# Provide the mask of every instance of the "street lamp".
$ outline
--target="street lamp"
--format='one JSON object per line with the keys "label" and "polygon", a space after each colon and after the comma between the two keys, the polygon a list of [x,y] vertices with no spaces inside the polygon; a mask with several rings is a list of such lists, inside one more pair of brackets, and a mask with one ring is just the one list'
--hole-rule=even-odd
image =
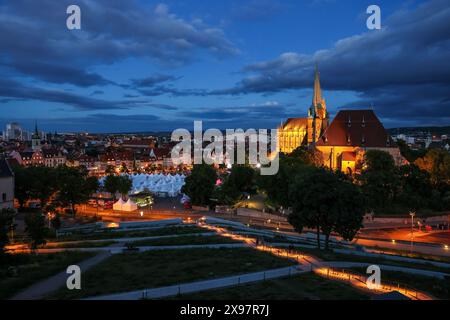
{"label": "street lamp", "polygon": [[414,212],[410,212],[411,220],[411,254],[413,250],[414,233],[414,217],[416,213]]}

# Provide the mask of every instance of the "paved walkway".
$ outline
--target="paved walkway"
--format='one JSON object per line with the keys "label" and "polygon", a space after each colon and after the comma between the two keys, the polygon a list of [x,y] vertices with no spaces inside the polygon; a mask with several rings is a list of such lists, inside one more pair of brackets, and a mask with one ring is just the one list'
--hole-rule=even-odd
{"label": "paved walkway", "polygon": [[301,273],[308,272],[301,269],[297,266],[289,267],[239,275],[215,279],[183,284],[156,288],[139,290],[130,292],[107,295],[88,298],[85,300],[128,300],[151,299],[163,298],[173,296],[215,289],[223,288],[272,279],[279,278]]}
{"label": "paved walkway", "polygon": [[[376,264],[378,266],[383,270],[397,271],[407,273],[432,277],[443,279],[446,277],[450,277],[450,274],[439,272],[427,270],[409,268],[405,267]],[[321,262],[321,267],[342,268],[348,268],[361,267],[365,268],[374,263],[355,262],[335,261],[333,262]]]}
{"label": "paved walkway", "polygon": [[[69,275],[64,271],[37,283],[28,288],[12,297],[11,300],[36,300],[43,299],[53,292],[66,285],[66,282]],[[83,273],[103,261],[111,255],[109,252],[103,252],[89,259],[85,260],[78,264]]]}

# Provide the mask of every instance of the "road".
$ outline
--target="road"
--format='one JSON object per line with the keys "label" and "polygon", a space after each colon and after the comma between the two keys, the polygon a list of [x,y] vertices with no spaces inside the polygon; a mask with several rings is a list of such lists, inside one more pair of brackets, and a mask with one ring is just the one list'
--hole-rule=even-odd
{"label": "road", "polygon": [[[371,228],[367,229],[362,229],[361,232],[354,242],[362,246],[377,247],[388,250],[390,249],[408,251],[424,254],[444,256],[450,256],[450,251],[445,249],[445,245],[450,246],[450,231],[428,233],[415,231],[415,238],[414,245],[403,243],[399,243],[402,241],[410,241],[411,237],[409,227],[387,229],[385,224],[382,229]],[[121,213],[110,210],[98,212],[96,208],[86,207],[83,211],[84,214],[91,215],[97,214],[101,215],[104,220],[111,221],[120,221],[139,220],[150,221],[177,218],[185,218],[198,219],[205,215],[240,222],[255,228],[259,228],[276,231],[288,235],[298,235],[287,222],[270,220],[259,218],[247,217],[232,215],[217,214],[213,212],[195,212],[183,209],[176,205],[176,210],[170,207],[178,201],[161,200],[166,202],[160,205],[158,210],[143,209],[143,216],[140,215],[140,211],[133,213]],[[395,239],[395,243],[391,241]]]}

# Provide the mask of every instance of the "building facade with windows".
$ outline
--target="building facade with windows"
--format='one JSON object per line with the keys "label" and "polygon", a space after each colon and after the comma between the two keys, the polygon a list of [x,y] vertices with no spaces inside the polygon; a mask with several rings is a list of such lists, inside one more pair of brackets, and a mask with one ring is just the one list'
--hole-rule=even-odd
{"label": "building facade with windows", "polygon": [[0,159],[0,209],[14,209],[14,174],[8,162],[4,159]]}

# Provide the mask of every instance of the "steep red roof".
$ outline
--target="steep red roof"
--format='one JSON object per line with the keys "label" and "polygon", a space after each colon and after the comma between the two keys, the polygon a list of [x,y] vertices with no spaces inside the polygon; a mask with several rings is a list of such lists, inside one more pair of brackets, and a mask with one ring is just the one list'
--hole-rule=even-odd
{"label": "steep red roof", "polygon": [[394,144],[391,138],[376,115],[372,110],[341,110],[336,116],[317,143],[317,146],[343,146],[366,147],[392,147]]}

